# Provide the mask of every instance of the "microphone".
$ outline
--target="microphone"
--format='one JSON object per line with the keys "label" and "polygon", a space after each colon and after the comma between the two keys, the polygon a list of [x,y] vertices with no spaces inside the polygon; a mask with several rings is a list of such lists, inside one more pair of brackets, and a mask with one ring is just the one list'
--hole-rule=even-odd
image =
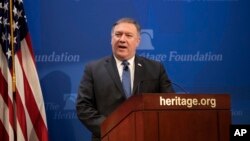
{"label": "microphone", "polygon": [[167,87],[172,84],[179,88],[181,90],[186,94],[190,93],[188,92],[182,87],[180,85],[169,80],[166,82],[170,82],[165,86]]}
{"label": "microphone", "polygon": [[[141,85],[145,82],[159,82],[159,80],[157,79],[146,79],[139,81],[139,83],[137,85],[137,95],[139,95],[141,91],[140,92]],[[163,85],[163,86],[167,88],[172,85],[176,86],[177,87],[182,90],[185,94],[188,94],[188,92],[182,87],[180,85],[169,80],[167,80],[165,81],[169,84]],[[172,89],[171,86],[170,89]]]}

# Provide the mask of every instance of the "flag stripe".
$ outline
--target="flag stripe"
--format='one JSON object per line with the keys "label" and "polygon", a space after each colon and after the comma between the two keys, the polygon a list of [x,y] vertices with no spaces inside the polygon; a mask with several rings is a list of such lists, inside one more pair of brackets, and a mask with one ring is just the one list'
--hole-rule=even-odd
{"label": "flag stripe", "polygon": [[[4,125],[3,124],[1,120],[0,123],[0,134],[1,132],[0,136],[0,140],[5,141],[9,141],[9,137],[8,133],[5,129]],[[0,101],[1,101],[1,100],[0,99]]]}
{"label": "flag stripe", "polygon": [[1,132],[0,136],[0,140],[5,141],[9,141],[9,135],[7,131],[6,131],[4,126],[1,120],[0,123],[0,134]]}
{"label": "flag stripe", "polygon": [[[22,42],[20,43],[24,45],[22,46],[26,46],[28,49],[30,53],[29,54],[31,55],[32,59],[29,59],[33,61],[32,65],[33,63],[35,66],[36,62],[35,64],[35,58],[34,53],[32,47],[31,41],[31,37],[29,33],[27,33],[26,37],[25,35],[25,40],[22,40],[27,42]],[[36,66],[35,69],[36,71]],[[37,72],[36,73],[37,75]]]}
{"label": "flag stripe", "polygon": [[17,89],[15,98],[16,108],[16,112],[17,116],[16,114],[18,121],[19,126],[20,124],[22,134],[24,138],[26,141],[28,140],[27,135],[27,128],[26,117],[25,113],[24,106],[20,97],[20,95],[18,91]]}
{"label": "flag stripe", "polygon": [[[1,97],[2,97],[4,102],[7,104],[8,102],[8,95],[4,95],[9,92],[8,91],[7,85],[8,86],[3,75],[1,70],[2,70],[0,65],[0,85],[2,88],[0,90]],[[0,52],[1,54],[1,50]]]}
{"label": "flag stripe", "polygon": [[15,141],[29,141],[24,138],[22,130],[20,126],[19,122],[17,122],[16,127],[16,132],[15,136],[16,136],[14,140]]}
{"label": "flag stripe", "polygon": [[[7,107],[4,101],[0,95],[0,112],[1,110],[0,115],[0,140],[4,141],[8,141],[9,139],[9,135],[6,128],[8,125],[3,125],[7,122],[4,121],[9,119],[8,118],[6,119],[4,115],[7,113],[8,113],[8,109],[5,107]],[[0,84],[1,82],[1,72],[0,74]],[[3,93],[1,92],[0,92],[1,94]]]}

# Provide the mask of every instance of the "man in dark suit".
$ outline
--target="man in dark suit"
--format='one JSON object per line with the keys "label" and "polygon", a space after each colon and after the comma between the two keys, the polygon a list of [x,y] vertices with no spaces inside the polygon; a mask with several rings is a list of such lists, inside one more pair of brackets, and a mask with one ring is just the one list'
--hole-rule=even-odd
{"label": "man in dark suit", "polygon": [[136,49],[140,42],[140,26],[135,20],[128,18],[122,18],[113,25],[111,33],[112,56],[107,57],[90,63],[86,65],[83,77],[80,83],[76,105],[77,110],[77,114],[81,122],[93,133],[92,137],[92,141],[100,141],[100,126],[107,116],[111,114],[115,109],[131,96],[141,92],[155,93],[166,92],[173,92],[172,86],[170,81],[162,64],[158,62],[141,57],[136,55]]}

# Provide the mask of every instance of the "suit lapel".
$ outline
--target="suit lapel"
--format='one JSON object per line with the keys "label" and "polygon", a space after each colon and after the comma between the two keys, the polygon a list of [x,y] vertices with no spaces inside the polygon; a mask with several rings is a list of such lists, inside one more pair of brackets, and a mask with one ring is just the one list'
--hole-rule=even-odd
{"label": "suit lapel", "polygon": [[140,57],[136,56],[135,57],[135,70],[134,79],[133,90],[133,94],[136,94],[138,89],[139,84],[139,82],[140,84],[143,79],[144,78],[145,78],[144,63],[142,59]]}
{"label": "suit lapel", "polygon": [[107,70],[108,71],[110,76],[113,80],[114,81],[116,86],[120,91],[122,93],[124,93],[123,90],[119,75],[116,65],[115,59],[112,57],[111,57],[106,60],[106,64],[105,66]]}

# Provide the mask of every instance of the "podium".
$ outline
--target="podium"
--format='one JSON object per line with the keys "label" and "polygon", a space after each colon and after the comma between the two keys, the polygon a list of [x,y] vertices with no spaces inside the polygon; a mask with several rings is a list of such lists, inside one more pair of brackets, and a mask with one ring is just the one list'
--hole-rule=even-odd
{"label": "podium", "polygon": [[174,94],[152,93],[141,93],[143,94],[133,96],[126,101],[113,112],[101,125],[101,137],[102,141],[229,141],[229,136],[231,120],[230,101],[230,96],[227,94]]}

